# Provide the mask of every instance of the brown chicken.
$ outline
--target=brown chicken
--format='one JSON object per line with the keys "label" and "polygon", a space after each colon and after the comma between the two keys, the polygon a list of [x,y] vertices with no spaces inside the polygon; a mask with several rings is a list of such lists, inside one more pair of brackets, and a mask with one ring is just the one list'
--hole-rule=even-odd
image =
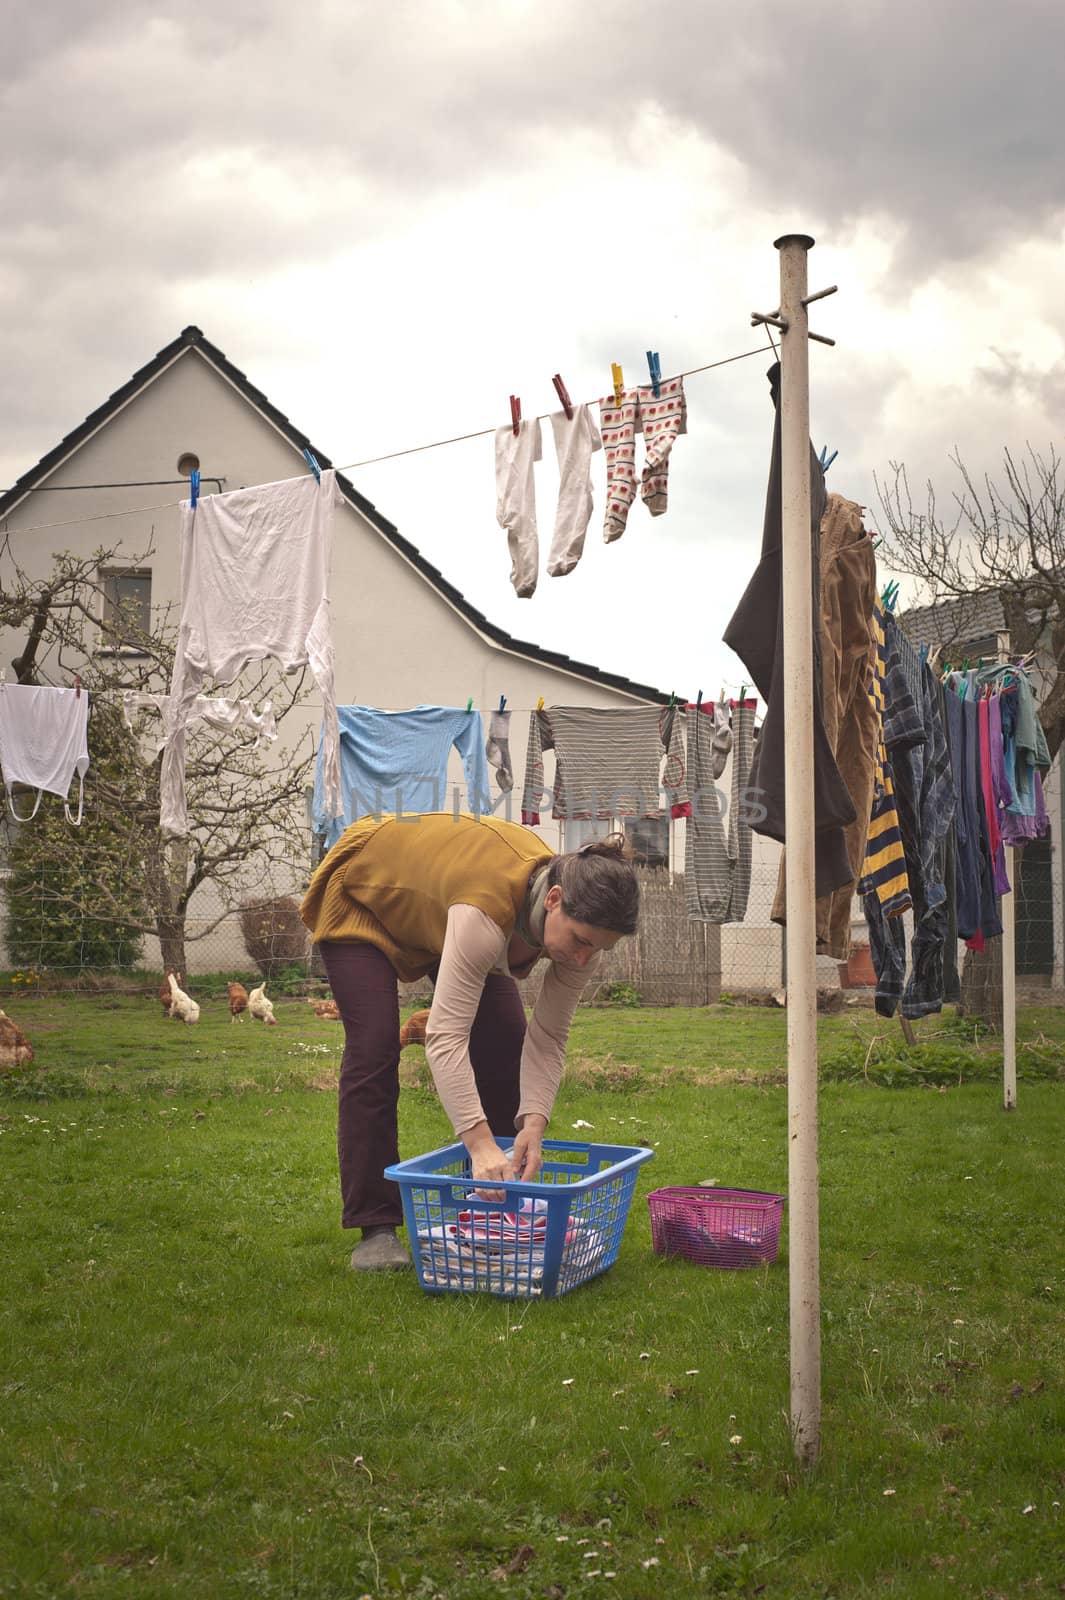
{"label": "brown chicken", "polygon": [[317,1017],[328,1020],[340,1020],[340,1014],[336,1001],[331,998],[325,999],[308,998],[308,1004],[312,1006]]}
{"label": "brown chicken", "polygon": [[232,981],[227,984],[229,1003],[231,1015],[231,1022],[235,1022],[241,1019],[241,1014],[247,1010],[248,1002],[248,992],[244,986],[238,982]]}
{"label": "brown chicken", "polygon": [[28,1064],[34,1060],[34,1052],[27,1037],[16,1023],[0,1009],[0,1070]]}
{"label": "brown chicken", "polygon": [[401,1049],[411,1044],[425,1044],[427,1024],[430,1016],[430,1011],[426,1009],[414,1013],[402,1027],[400,1033],[400,1043]]}
{"label": "brown chicken", "polygon": [[163,981],[158,991],[158,997],[162,1006],[164,1016],[169,1017],[171,1013],[172,995],[169,981],[170,975],[174,976],[179,986],[182,981],[182,975],[176,969],[167,968]]}

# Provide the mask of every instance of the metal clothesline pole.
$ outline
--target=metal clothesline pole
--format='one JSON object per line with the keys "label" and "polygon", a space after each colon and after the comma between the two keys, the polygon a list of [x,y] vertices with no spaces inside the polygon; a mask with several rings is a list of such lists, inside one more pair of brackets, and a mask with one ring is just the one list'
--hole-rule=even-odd
{"label": "metal clothesline pole", "polygon": [[820,1452],[821,1394],[814,818],[812,599],[807,254],[814,242],[809,236],[791,233],[774,241],[780,253],[782,546],[782,605],[784,680],[788,1092],[788,1172],[790,1348],[790,1418],[795,1452],[803,1463],[815,1462]]}

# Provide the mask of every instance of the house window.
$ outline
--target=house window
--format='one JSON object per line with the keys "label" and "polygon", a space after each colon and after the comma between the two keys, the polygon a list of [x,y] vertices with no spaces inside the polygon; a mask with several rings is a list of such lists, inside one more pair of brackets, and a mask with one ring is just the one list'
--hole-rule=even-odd
{"label": "house window", "polygon": [[670,825],[669,817],[639,819],[630,817],[622,819],[568,820],[564,822],[564,848],[567,852],[576,850],[593,840],[604,838],[612,832],[623,830],[639,866],[669,868]]}
{"label": "house window", "polygon": [[99,577],[103,593],[102,646],[109,649],[135,650],[142,649],[145,636],[151,632],[151,569],[106,568],[100,570]]}
{"label": "house window", "polygon": [[563,846],[565,852],[574,852],[591,841],[605,838],[613,831],[614,825],[609,819],[565,819],[563,827]]}
{"label": "house window", "polygon": [[669,868],[670,825],[669,818],[664,816],[659,818],[626,819],[623,829],[640,866]]}

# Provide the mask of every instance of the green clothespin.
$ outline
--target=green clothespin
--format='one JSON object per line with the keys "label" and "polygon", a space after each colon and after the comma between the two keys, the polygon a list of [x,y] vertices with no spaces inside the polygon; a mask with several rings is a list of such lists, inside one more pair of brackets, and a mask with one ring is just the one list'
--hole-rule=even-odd
{"label": "green clothespin", "polygon": [[467,713],[471,712],[473,704],[473,700],[472,696],[468,699],[466,709]]}

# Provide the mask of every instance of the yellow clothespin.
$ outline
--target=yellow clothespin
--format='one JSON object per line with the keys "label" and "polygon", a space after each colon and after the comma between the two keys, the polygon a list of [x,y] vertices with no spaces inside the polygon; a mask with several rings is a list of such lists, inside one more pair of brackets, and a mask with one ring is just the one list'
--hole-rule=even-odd
{"label": "yellow clothespin", "polygon": [[541,712],[544,708],[544,700],[542,696],[538,700],[537,706],[536,708],[537,712]]}
{"label": "yellow clothespin", "polygon": [[612,363],[612,376],[615,398],[615,403],[618,408],[622,405],[624,382],[622,367],[616,363]]}

